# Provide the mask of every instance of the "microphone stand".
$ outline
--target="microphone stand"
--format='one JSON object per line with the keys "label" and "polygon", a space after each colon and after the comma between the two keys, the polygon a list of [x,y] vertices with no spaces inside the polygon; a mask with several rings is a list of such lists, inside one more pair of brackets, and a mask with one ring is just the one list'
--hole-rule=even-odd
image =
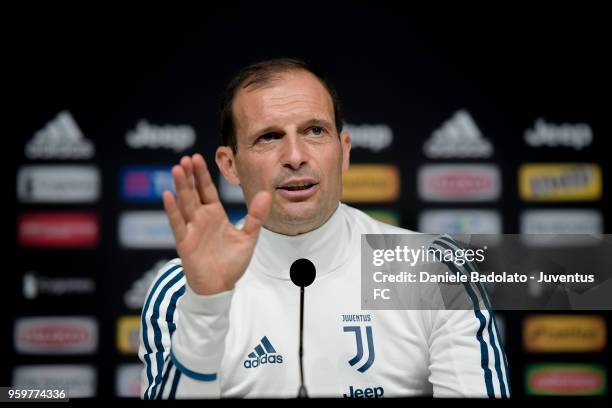
{"label": "microphone stand", "polygon": [[303,323],[304,301],[305,291],[304,286],[300,286],[300,325],[299,356],[300,378],[300,385],[298,393],[298,398],[308,398],[308,394],[306,388],[304,384],[303,363]]}
{"label": "microphone stand", "polygon": [[302,258],[293,262],[290,268],[290,278],[293,283],[300,288],[300,315],[299,338],[299,347],[298,352],[300,375],[300,385],[297,398],[308,398],[308,394],[304,382],[303,355],[303,343],[304,321],[304,306],[305,288],[314,282],[316,275],[316,269],[314,265],[309,259]]}

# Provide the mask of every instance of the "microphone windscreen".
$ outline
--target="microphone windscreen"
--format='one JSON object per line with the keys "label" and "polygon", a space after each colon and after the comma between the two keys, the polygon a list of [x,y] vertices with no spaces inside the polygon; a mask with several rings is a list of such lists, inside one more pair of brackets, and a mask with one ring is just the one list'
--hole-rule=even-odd
{"label": "microphone windscreen", "polygon": [[300,258],[292,263],[290,270],[290,278],[294,284],[300,287],[306,287],[310,285],[315,279],[316,273],[316,269],[313,263],[309,260],[304,258]]}

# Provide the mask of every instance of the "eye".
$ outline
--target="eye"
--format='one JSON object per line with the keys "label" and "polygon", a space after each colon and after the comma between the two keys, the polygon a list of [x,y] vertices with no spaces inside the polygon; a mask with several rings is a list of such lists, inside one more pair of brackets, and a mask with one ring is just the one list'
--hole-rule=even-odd
{"label": "eye", "polygon": [[273,141],[271,140],[279,139],[281,135],[277,133],[265,133],[267,134],[262,135],[257,138],[257,142],[263,142],[265,143]]}
{"label": "eye", "polygon": [[307,133],[310,133],[316,136],[318,136],[322,135],[325,131],[326,130],[322,127],[318,126],[314,126],[314,127],[309,128]]}

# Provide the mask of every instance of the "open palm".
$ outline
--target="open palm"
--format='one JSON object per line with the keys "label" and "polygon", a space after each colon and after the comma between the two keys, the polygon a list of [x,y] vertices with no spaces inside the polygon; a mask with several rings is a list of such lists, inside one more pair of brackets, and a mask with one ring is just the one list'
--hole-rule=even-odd
{"label": "open palm", "polygon": [[211,295],[232,289],[236,283],[244,273],[250,261],[262,226],[270,210],[271,196],[267,191],[260,191],[254,196],[248,208],[248,216],[243,229],[238,229],[231,224],[221,203],[203,157],[197,154],[192,157],[183,157],[179,164],[171,169],[178,197],[166,190],[163,195],[163,203],[175,238],[177,251],[182,263],[188,286],[196,293],[202,295]]}

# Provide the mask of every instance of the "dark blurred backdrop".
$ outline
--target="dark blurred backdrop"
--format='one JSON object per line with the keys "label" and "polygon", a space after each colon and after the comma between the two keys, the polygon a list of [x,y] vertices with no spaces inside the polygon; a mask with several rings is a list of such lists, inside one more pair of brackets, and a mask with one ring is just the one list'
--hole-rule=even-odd
{"label": "dark blurred backdrop", "polygon": [[[47,380],[45,369],[30,365],[70,365],[50,370],[76,383],[82,396],[136,395],[138,310],[159,261],[176,257],[163,225],[159,192],[169,183],[168,170],[183,154],[203,153],[210,163],[219,140],[217,122],[220,95],[227,81],[244,65],[266,58],[285,56],[302,58],[324,71],[339,91],[347,125],[354,134],[353,164],[367,165],[371,180],[358,176],[346,180],[353,192],[346,202],[405,228],[427,232],[552,233],[601,233],[610,231],[609,161],[610,33],[609,15],[601,5],[519,4],[425,4],[384,1],[325,2],[222,2],[151,4],[29,4],[3,7],[4,60],[10,130],[5,139],[12,172],[7,190],[13,218],[4,289],[8,313],[0,385],[39,384]],[[601,363],[611,358],[608,344],[587,352],[530,351],[522,336],[527,312],[501,312],[515,397],[532,391],[524,384],[535,363]],[[245,209],[233,190],[222,188],[223,198],[234,219]],[[602,320],[606,333],[610,312],[586,313]],[[522,168],[533,163],[562,166]],[[521,176],[527,189],[520,194]],[[539,191],[538,177],[545,179]]]}

